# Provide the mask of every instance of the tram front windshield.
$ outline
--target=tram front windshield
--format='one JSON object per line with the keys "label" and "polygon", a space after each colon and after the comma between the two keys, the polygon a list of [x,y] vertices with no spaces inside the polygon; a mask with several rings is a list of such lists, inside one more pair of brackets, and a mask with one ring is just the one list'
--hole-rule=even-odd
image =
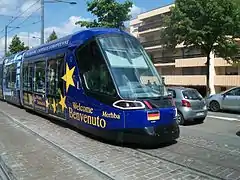
{"label": "tram front windshield", "polygon": [[163,83],[158,73],[154,67],[151,61],[144,50],[139,42],[134,38],[126,36],[120,35],[111,36],[99,37],[98,39],[106,57],[109,63],[111,73],[121,97],[124,98],[136,99],[137,98],[155,98],[167,95],[167,92]]}

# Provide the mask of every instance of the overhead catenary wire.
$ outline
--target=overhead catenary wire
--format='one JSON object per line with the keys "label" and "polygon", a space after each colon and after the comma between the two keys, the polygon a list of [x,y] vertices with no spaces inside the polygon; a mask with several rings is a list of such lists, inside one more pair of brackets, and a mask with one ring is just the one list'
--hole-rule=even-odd
{"label": "overhead catenary wire", "polygon": [[12,18],[14,19],[10,21],[8,25],[15,21],[17,19],[21,16],[31,8],[39,2],[41,1],[39,0],[38,0],[30,6],[25,10],[17,16],[14,18]]}
{"label": "overhead catenary wire", "polygon": [[[31,17],[33,13],[32,13],[27,17],[22,21],[22,22],[17,25],[18,26],[20,26],[30,18],[31,18]],[[40,7],[37,9],[35,10],[37,11],[42,8]]]}
{"label": "overhead catenary wire", "polygon": [[[13,18],[6,26],[8,26],[12,23],[17,19],[19,18],[26,12],[39,2],[41,1],[39,0],[36,1],[36,2],[31,5],[25,10],[18,15]],[[4,27],[3,30],[1,31],[2,33],[5,29]]]}
{"label": "overhead catenary wire", "polygon": [[[7,32],[9,33],[15,30],[16,29],[22,28],[22,27],[26,27],[27,26],[22,26],[21,25],[25,22],[31,17],[34,12],[33,12],[28,16],[20,23],[15,27],[9,31]],[[39,23],[41,21],[39,21],[31,23],[31,25]],[[42,7],[39,7],[36,11],[40,9]],[[0,38],[0,39],[4,37],[5,37],[5,35],[1,37]],[[41,1],[39,0],[36,2]],[[21,26],[20,28],[19,26],[20,26]],[[3,30],[4,32],[4,29]]]}
{"label": "overhead catenary wire", "polygon": [[[15,18],[18,16],[14,16],[8,15],[0,14],[0,18],[2,15],[2,17]],[[17,18],[25,18],[25,16],[20,16]],[[35,17],[34,15],[33,17]],[[37,16],[36,15],[36,17],[37,17]]]}
{"label": "overhead catenary wire", "polygon": [[[34,22],[26,25],[24,26],[20,26],[23,27],[28,27],[32,25],[34,25],[42,21],[39,21],[41,20]],[[4,35],[0,37],[0,39],[4,38],[6,36]],[[13,29],[8,32],[10,32],[16,29]]]}
{"label": "overhead catenary wire", "polygon": [[[26,22],[31,16],[34,12],[32,13],[28,16],[20,23],[15,27],[9,31],[7,32],[9,33],[15,30],[16,29],[23,28],[21,27],[25,27],[27,26],[23,26],[21,25],[25,23],[23,22]],[[35,24],[41,21],[36,21],[38,22],[34,22],[31,24]],[[40,9],[41,7],[36,10],[36,11]]]}

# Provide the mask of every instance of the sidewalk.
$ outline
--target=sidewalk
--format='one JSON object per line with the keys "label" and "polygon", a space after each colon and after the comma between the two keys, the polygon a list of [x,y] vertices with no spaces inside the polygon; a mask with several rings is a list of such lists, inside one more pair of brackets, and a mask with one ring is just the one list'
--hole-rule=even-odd
{"label": "sidewalk", "polygon": [[94,179],[98,180],[102,178],[94,170],[70,157],[51,146],[42,140],[39,139],[22,128],[13,123],[9,118],[4,115],[5,114],[0,113],[0,155],[5,164],[10,168],[12,172],[16,179],[33,180],[39,180],[37,179],[46,180],[54,180],[52,179],[63,180],[83,179],[85,180],[89,179],[94,180]]}
{"label": "sidewalk", "polygon": [[[171,162],[164,160],[165,159],[171,159],[175,161],[181,161],[185,159],[180,155],[171,153],[167,151],[156,150],[163,159],[141,152],[135,149],[117,146],[95,140],[84,135],[77,131],[70,129],[70,127],[58,124],[40,116],[27,112],[23,109],[21,109],[6,103],[0,102],[0,112],[1,112],[11,117],[15,123],[25,127],[49,141],[52,142],[61,148],[67,151],[74,156],[108,175],[113,179],[120,180],[145,180],[149,179],[154,180],[171,180],[175,179],[182,180],[202,179],[206,180],[215,179],[206,175]],[[62,177],[60,174],[56,179],[62,179],[71,180],[75,178],[68,178]],[[54,170],[54,163],[58,166],[61,162],[61,158],[59,161],[55,161],[52,165]],[[68,170],[76,174],[75,165],[74,168]],[[96,179],[100,180],[103,178],[96,178],[92,175],[93,178],[88,179]],[[79,178],[77,179],[87,180],[88,178]],[[51,150],[53,156],[55,151]],[[51,180],[55,178],[45,178]],[[77,177],[75,174],[71,177]],[[67,162],[67,165],[72,164]],[[1,113],[0,115],[0,122],[1,120]],[[37,178],[31,178],[35,180]],[[79,168],[80,170],[84,168]]]}

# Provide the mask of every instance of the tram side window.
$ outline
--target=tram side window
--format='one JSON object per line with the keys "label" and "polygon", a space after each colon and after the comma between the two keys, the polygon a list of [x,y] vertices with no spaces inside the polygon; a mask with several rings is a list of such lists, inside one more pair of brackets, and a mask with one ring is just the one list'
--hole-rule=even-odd
{"label": "tram side window", "polygon": [[23,90],[28,91],[32,91],[32,90],[33,82],[32,84],[33,78],[33,73],[34,69],[33,64],[30,64],[24,63],[23,68]]}
{"label": "tram side window", "polygon": [[80,72],[84,79],[84,81],[87,87],[90,91],[94,91],[100,93],[111,95],[115,95],[116,93],[114,85],[106,64],[104,60],[103,56],[95,40],[82,48],[77,52],[78,65],[79,65]]}
{"label": "tram side window", "polygon": [[28,64],[25,63],[23,66],[23,90],[28,91],[28,82],[29,84],[28,79]]}
{"label": "tram side window", "polygon": [[48,94],[51,95],[55,96],[56,94],[56,83],[57,77],[56,79],[57,69],[57,63],[56,59],[52,59],[48,61],[48,81],[49,85]]}
{"label": "tram side window", "polygon": [[5,81],[6,87],[9,88],[10,86],[10,78],[11,76],[10,71],[10,67],[8,66],[7,65],[6,70],[5,74],[6,72]]}
{"label": "tram side window", "polygon": [[[2,87],[2,81],[3,75],[2,77],[3,73],[3,67],[1,63],[0,65],[0,88],[3,88]],[[0,90],[1,92],[1,89]]]}
{"label": "tram side window", "polygon": [[11,88],[15,88],[16,80],[16,70],[15,65],[12,65],[11,70]]}
{"label": "tram side window", "polygon": [[15,65],[13,64],[7,67],[5,68],[7,68],[6,81],[6,87],[12,89],[16,88],[15,87],[16,79],[16,72]]}
{"label": "tram side window", "polygon": [[60,94],[63,94],[63,80],[61,78],[63,77],[64,73],[64,63],[63,65],[64,60],[64,56],[60,56],[62,57],[59,57],[52,59],[48,62],[48,80],[47,82],[49,83],[48,88],[49,86],[48,93],[50,95],[60,97]]}
{"label": "tram side window", "polygon": [[28,89],[29,91],[33,91],[33,80],[34,68],[34,64],[29,64],[28,67]]}
{"label": "tram side window", "polygon": [[56,78],[57,82],[56,80],[57,94],[56,92],[58,98],[59,96],[60,98],[60,92],[61,94],[65,93],[63,91],[63,82],[62,78],[64,75],[64,55],[60,57],[57,60],[57,76]]}
{"label": "tram side window", "polygon": [[36,65],[35,70],[35,77],[34,88],[34,92],[43,93],[45,93],[45,62],[38,62],[34,65]]}

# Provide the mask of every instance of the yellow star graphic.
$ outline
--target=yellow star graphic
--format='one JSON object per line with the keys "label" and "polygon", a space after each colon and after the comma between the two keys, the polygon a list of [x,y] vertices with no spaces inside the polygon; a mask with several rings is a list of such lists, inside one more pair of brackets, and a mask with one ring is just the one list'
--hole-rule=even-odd
{"label": "yellow star graphic", "polygon": [[53,104],[52,105],[54,114],[56,111],[56,103],[54,98],[53,100]]}
{"label": "yellow star graphic", "polygon": [[49,107],[49,103],[47,98],[46,100],[45,104],[46,102],[46,107],[48,108]]}
{"label": "yellow star graphic", "polygon": [[67,63],[66,65],[66,72],[64,76],[62,78],[66,83],[66,92],[67,92],[70,85],[74,86],[75,88],[75,85],[73,79],[73,75],[75,68],[74,66],[72,69],[69,69],[69,67]]}
{"label": "yellow star graphic", "polygon": [[64,108],[67,108],[66,103],[65,105],[66,97],[67,96],[63,97],[61,93],[61,98],[59,104],[60,104],[62,108],[62,112],[64,112]]}

